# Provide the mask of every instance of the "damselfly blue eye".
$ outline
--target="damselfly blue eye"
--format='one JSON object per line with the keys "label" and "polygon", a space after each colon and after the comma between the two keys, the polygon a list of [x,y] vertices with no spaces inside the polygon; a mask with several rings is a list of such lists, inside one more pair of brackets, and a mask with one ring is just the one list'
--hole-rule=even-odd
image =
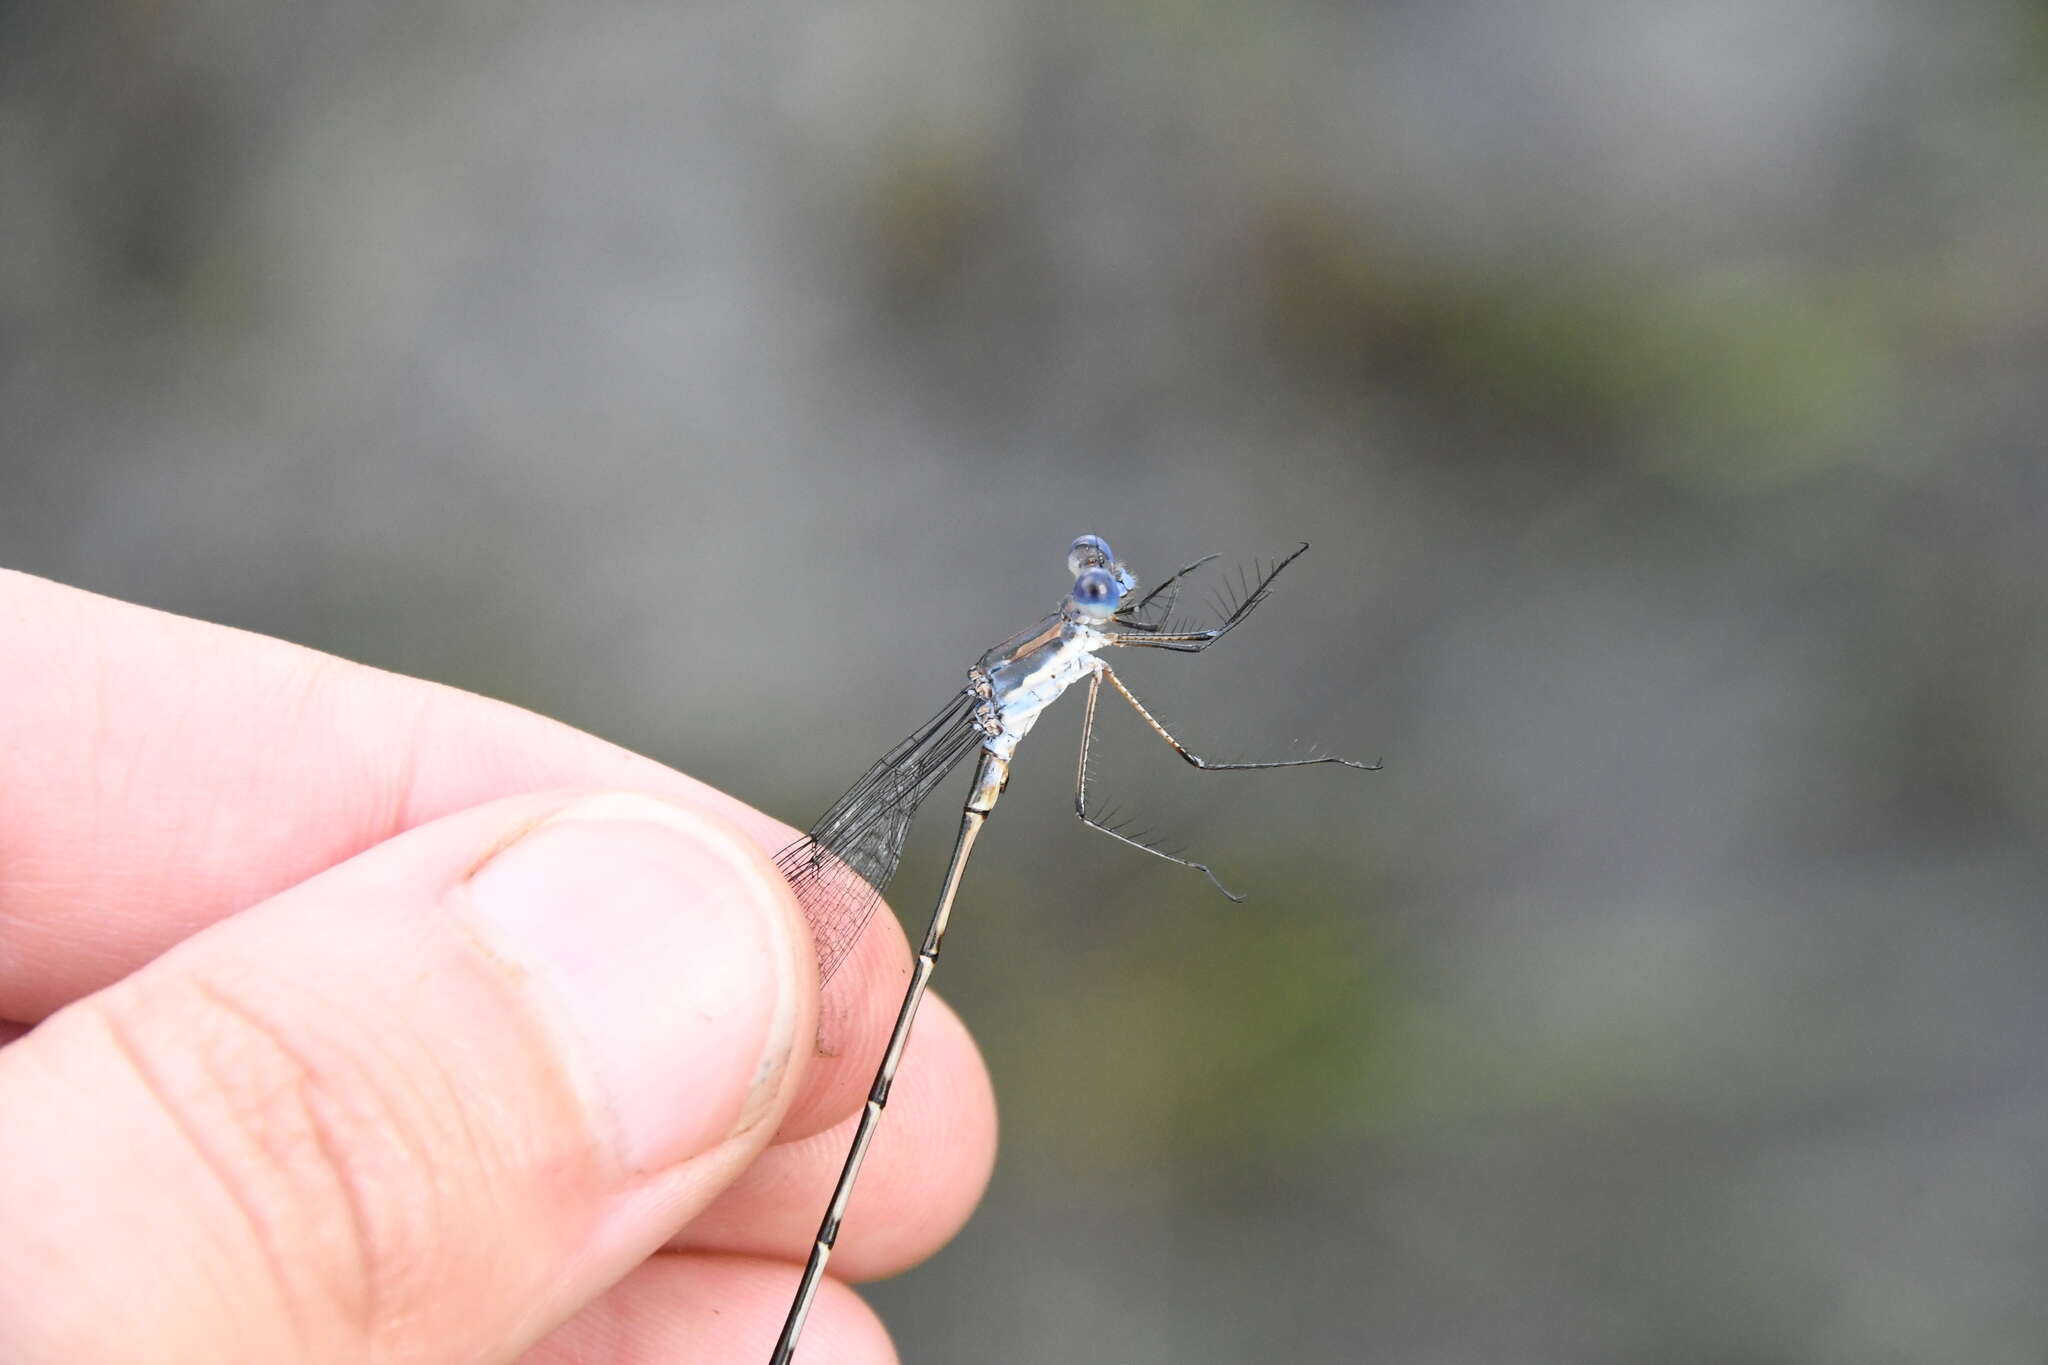
{"label": "damselfly blue eye", "polygon": [[1106,616],[1115,612],[1123,591],[1115,575],[1102,567],[1087,568],[1077,576],[1071,597],[1077,606],[1091,615]]}
{"label": "damselfly blue eye", "polygon": [[1086,569],[1108,565],[1114,563],[1114,555],[1107,541],[1098,535],[1084,534],[1072,542],[1067,559],[1068,571],[1078,577]]}

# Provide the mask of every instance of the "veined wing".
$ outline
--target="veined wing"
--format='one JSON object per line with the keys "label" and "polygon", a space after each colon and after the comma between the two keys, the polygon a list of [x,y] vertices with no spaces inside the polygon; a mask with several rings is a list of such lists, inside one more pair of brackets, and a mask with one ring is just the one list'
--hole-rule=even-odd
{"label": "veined wing", "polygon": [[943,779],[979,744],[984,735],[972,716],[976,698],[964,691],[954,696],[930,721],[883,756],[796,841],[777,854],[776,863],[802,907],[814,939],[822,982],[829,979],[856,943],[896,869],[917,809]]}

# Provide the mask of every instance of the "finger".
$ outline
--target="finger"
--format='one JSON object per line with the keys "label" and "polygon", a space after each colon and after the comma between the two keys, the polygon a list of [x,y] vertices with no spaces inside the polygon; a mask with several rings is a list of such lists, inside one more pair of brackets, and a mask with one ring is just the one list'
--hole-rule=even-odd
{"label": "finger", "polygon": [[[523,1357],[520,1365],[670,1365],[675,1362],[759,1364],[775,1341],[787,1309],[794,1278],[789,1266],[737,1257],[662,1254],[650,1260]],[[805,1325],[802,1357],[837,1365],[891,1365],[897,1358],[879,1318],[850,1289],[830,1279],[823,1283]]]}
{"label": "finger", "polygon": [[14,572],[0,575],[0,825],[0,1018],[29,1022],[118,979],[194,931],[417,825],[509,794],[570,787],[644,790],[730,820],[772,851],[793,837],[789,828],[678,772],[532,713],[459,691],[353,664],[276,640],[103,598]]}
{"label": "finger", "polygon": [[[31,1021],[122,976],[193,931],[403,829],[508,793],[559,786],[628,786],[735,820],[765,849],[780,849],[795,833],[786,826],[673,770],[526,711],[455,690],[359,666],[279,641],[150,610],[0,570],[0,642],[13,663],[0,679],[0,939],[0,1018]],[[815,1060],[778,1136],[802,1138],[839,1124],[859,1108],[899,1002],[910,956],[900,926],[884,906],[823,994]],[[988,1082],[970,1045],[940,1049],[941,1067],[963,1059],[971,1070],[933,1075],[952,1095],[986,1095]]]}
{"label": "finger", "polygon": [[[929,1257],[966,1222],[992,1174],[996,1148],[996,1109],[985,1068],[965,1028],[941,999],[927,996],[846,1213],[830,1265],[833,1275],[855,1281],[894,1275]],[[857,1112],[833,1128],[770,1147],[725,1193],[669,1243],[671,1247],[800,1261],[806,1257],[855,1130]],[[871,1076],[875,1058],[863,1057]]]}
{"label": "finger", "polygon": [[0,1249],[0,1335],[13,1361],[140,1360],[444,1361],[510,1359],[626,1273],[711,1200],[756,1156],[791,1099],[815,1024],[808,942],[780,876],[745,835],[700,813],[644,796],[513,798],[425,825],[197,935],[127,979],[57,1014],[0,1052],[0,1204],[9,1214]]}

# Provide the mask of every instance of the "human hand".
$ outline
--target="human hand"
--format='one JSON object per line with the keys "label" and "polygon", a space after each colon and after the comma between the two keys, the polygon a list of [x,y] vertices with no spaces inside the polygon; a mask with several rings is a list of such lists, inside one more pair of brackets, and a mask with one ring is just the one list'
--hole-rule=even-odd
{"label": "human hand", "polygon": [[[908,954],[892,916],[879,915],[820,1007],[807,931],[768,856],[792,831],[690,778],[515,707],[0,571],[0,1021],[0,1154],[0,1338],[8,1362],[755,1362],[767,1357],[899,996]],[[995,1114],[985,1072],[958,1019],[928,1002],[831,1265],[854,1279],[894,1273],[935,1250],[966,1218],[992,1166]],[[807,1326],[804,1356],[833,1363],[893,1360],[885,1332],[852,1292],[829,1280]]]}

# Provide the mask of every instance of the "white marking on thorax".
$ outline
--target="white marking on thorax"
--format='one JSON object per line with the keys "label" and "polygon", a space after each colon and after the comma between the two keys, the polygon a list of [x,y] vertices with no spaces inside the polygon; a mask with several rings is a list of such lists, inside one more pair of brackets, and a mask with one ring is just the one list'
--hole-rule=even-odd
{"label": "white marking on thorax", "polygon": [[1072,685],[1101,669],[1102,665],[1093,655],[1110,643],[1107,633],[1082,627],[1047,651],[1029,672],[1000,678],[996,705],[1001,732],[983,742],[986,750],[1006,760],[1013,756],[1018,743],[1029,732],[1041,713]]}

